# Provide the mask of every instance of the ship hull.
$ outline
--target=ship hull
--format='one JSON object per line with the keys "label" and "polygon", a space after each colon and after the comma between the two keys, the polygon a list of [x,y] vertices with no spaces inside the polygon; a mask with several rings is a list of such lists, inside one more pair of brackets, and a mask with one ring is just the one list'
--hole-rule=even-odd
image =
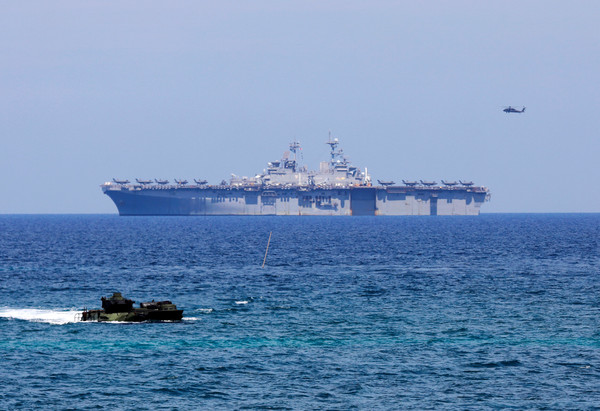
{"label": "ship hull", "polygon": [[122,216],[151,215],[178,215],[182,216],[227,215],[304,215],[308,216],[421,215],[479,215],[481,206],[489,196],[487,189],[480,187],[458,187],[454,188],[440,187],[411,187],[403,186],[381,187],[310,188],[236,188],[228,186],[131,186],[108,184],[102,186],[103,192],[111,198]]}

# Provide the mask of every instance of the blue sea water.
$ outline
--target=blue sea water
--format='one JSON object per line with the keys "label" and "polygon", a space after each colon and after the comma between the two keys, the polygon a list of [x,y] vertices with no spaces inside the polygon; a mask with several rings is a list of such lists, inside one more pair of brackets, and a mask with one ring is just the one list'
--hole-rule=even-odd
{"label": "blue sea water", "polygon": [[[573,215],[483,215],[476,217],[122,217],[110,215],[31,216],[0,215],[0,409],[458,409],[599,409],[600,399],[600,214]],[[100,298],[116,291],[135,300],[170,299],[185,311],[182,323],[80,323],[76,317],[83,308],[100,307]],[[261,268],[269,231],[272,235],[266,267]]]}

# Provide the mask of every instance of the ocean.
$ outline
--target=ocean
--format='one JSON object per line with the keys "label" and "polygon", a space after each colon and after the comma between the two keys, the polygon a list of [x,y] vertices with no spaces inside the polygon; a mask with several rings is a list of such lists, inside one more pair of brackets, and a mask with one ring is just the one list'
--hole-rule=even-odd
{"label": "ocean", "polygon": [[[478,217],[119,217],[115,215],[0,215],[0,409],[396,409],[598,409],[600,405],[600,214],[485,214]],[[78,320],[82,309],[101,307],[100,298],[117,291],[137,302],[169,299],[185,312],[180,323],[85,323]],[[265,267],[261,268],[270,231],[272,235]]]}

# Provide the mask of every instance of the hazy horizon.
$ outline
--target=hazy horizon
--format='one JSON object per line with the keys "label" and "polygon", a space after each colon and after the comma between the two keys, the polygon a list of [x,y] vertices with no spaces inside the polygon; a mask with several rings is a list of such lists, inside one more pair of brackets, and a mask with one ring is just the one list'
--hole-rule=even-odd
{"label": "hazy horizon", "polygon": [[[0,87],[1,91],[0,214],[116,214],[116,206],[102,193],[99,185],[114,178],[203,178],[214,184],[235,174],[251,176],[263,170],[267,162],[279,159],[294,138],[302,143],[303,162],[312,170],[329,157],[326,142],[330,130],[355,166],[368,169],[374,180],[471,180],[491,189],[491,201],[482,206],[482,213],[600,213],[600,174],[598,167],[600,117],[600,33],[597,27],[599,2],[507,1],[496,3],[469,1],[417,3],[340,1],[257,1],[252,3],[179,1],[173,2],[80,2],[71,0],[54,2],[3,3],[0,15]],[[525,114],[504,114],[503,107],[527,107]]]}

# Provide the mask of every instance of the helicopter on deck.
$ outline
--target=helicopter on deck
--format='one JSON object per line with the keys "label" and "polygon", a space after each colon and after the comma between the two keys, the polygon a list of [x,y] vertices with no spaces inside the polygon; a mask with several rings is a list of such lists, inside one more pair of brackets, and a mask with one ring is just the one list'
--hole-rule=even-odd
{"label": "helicopter on deck", "polygon": [[520,110],[516,108],[511,107],[513,106],[507,106],[509,107],[505,107],[503,111],[506,113],[524,113],[526,108],[525,106]]}

